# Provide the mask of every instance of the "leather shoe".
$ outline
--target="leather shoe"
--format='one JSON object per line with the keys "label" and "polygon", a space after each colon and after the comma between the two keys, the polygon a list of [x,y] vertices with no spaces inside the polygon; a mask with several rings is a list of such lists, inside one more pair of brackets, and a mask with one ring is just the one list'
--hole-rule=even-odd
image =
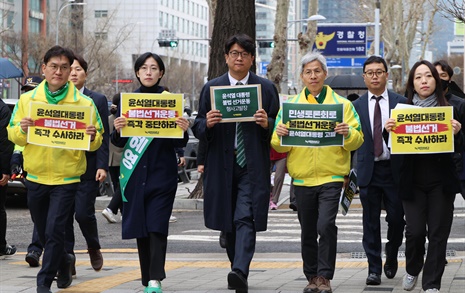
{"label": "leather shoe", "polygon": [[226,248],[227,246],[226,233],[222,231],[220,233],[219,239],[219,243],[221,248]]}
{"label": "leather shoe", "polygon": [[369,285],[380,285],[381,283],[381,276],[378,274],[374,273],[370,273],[366,280],[366,284]]}
{"label": "leather shoe", "polygon": [[103,257],[101,253],[100,249],[96,249],[88,248],[88,253],[89,255],[92,268],[96,271],[100,271],[102,269],[103,265]]}
{"label": "leather shoe", "polygon": [[397,272],[398,267],[398,263],[396,259],[395,261],[388,263],[387,261],[384,266],[384,272],[387,278],[390,279],[394,278]]}
{"label": "leather shoe", "polygon": [[37,291],[35,292],[40,293],[52,293],[52,291],[47,287],[42,285],[37,287]]}
{"label": "leather shoe", "polygon": [[236,271],[232,270],[228,275],[228,288],[234,289],[238,292],[247,292],[248,287],[248,283],[246,278],[240,271]]}
{"label": "leather shoe", "polygon": [[31,267],[38,267],[40,263],[40,253],[36,251],[32,251],[28,252],[25,258],[25,260],[29,265]]}
{"label": "leather shoe", "polygon": [[290,202],[289,207],[291,209],[294,211],[297,211],[297,206],[296,202]]}
{"label": "leather shoe", "polygon": [[70,286],[72,282],[72,269],[75,265],[76,260],[75,256],[71,254],[67,254],[66,257],[63,258],[58,271],[57,280],[57,287],[60,288],[66,288]]}

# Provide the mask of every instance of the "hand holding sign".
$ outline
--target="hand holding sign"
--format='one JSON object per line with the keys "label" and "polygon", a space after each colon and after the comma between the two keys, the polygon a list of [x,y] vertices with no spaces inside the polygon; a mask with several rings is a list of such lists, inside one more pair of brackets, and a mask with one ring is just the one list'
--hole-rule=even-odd
{"label": "hand holding sign", "polygon": [[127,123],[126,118],[122,117],[119,117],[114,120],[114,126],[118,133],[120,133],[120,130],[124,127],[125,127]]}
{"label": "hand holding sign", "polygon": [[96,127],[93,125],[89,125],[87,126],[86,127],[86,134],[91,136],[91,141],[94,141],[96,133]]}
{"label": "hand holding sign", "polygon": [[453,132],[455,136],[461,129],[461,125],[457,120],[453,119],[451,119],[451,123],[453,128]]}
{"label": "hand holding sign", "polygon": [[392,118],[389,118],[386,122],[385,127],[384,127],[388,133],[389,132],[390,132],[395,128],[396,124],[396,120]]}
{"label": "hand holding sign", "polygon": [[20,121],[20,125],[23,132],[27,133],[28,131],[28,127],[30,126],[34,126],[34,122],[32,118],[26,117]]}
{"label": "hand holding sign", "polygon": [[182,117],[180,117],[176,119],[176,124],[184,131],[186,131],[189,126],[189,122],[186,118]]}
{"label": "hand holding sign", "polygon": [[268,119],[266,111],[263,109],[258,109],[254,115],[257,124],[258,124],[264,128],[267,129],[269,125],[268,124]]}
{"label": "hand holding sign", "polygon": [[289,133],[289,131],[286,125],[284,124],[278,124],[276,128],[276,134],[281,137],[283,136],[287,136]]}
{"label": "hand holding sign", "polygon": [[213,109],[209,111],[206,116],[206,124],[207,128],[211,128],[216,124],[222,121],[222,115],[219,110]]}
{"label": "hand holding sign", "polygon": [[338,123],[334,129],[334,131],[338,134],[340,134],[344,136],[345,137],[347,137],[349,133],[349,126],[348,124],[343,122],[344,123]]}

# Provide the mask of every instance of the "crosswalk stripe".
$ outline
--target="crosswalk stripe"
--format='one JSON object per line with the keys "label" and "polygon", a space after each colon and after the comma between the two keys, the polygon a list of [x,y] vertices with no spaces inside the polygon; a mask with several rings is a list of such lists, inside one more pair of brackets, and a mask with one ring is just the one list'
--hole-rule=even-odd
{"label": "crosswalk stripe", "polygon": [[[268,227],[267,231],[257,233],[257,242],[285,242],[292,243],[301,241],[300,236],[301,232],[296,213],[290,212],[270,212],[268,219]],[[338,243],[351,244],[361,244],[363,235],[362,214],[362,210],[358,210],[344,216],[339,213],[336,220],[336,224],[338,228],[338,235],[344,237],[338,237]],[[175,235],[169,235],[168,238],[171,241],[188,241],[211,242],[219,242],[219,231],[204,229],[192,229],[183,231]],[[465,238],[449,238],[447,243],[465,243]],[[465,213],[461,212],[453,214],[455,218],[461,218],[465,217]],[[386,214],[383,212],[380,217],[381,223],[384,223]],[[382,238],[382,243],[386,243],[387,239]]]}

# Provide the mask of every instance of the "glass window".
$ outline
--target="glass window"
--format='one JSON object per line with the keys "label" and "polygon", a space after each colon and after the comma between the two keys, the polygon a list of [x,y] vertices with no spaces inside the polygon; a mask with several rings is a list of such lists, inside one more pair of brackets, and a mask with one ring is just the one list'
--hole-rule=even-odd
{"label": "glass window", "polygon": [[14,12],[12,11],[8,11],[7,18],[7,27],[13,27],[14,25]]}
{"label": "glass window", "polygon": [[106,32],[95,32],[95,37],[96,39],[107,40],[108,38],[108,33]]}
{"label": "glass window", "polygon": [[95,10],[95,18],[99,18],[108,17],[108,10]]}
{"label": "glass window", "polygon": [[31,10],[36,11],[40,11],[40,0],[29,0],[30,11]]}
{"label": "glass window", "polygon": [[39,33],[40,31],[40,20],[38,19],[33,18],[29,18],[29,32],[34,33]]}

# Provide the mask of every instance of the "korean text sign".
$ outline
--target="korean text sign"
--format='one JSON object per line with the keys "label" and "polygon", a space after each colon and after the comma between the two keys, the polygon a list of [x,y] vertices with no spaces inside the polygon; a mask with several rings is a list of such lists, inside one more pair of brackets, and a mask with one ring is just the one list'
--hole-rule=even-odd
{"label": "korean text sign", "polygon": [[396,126],[391,133],[391,154],[404,154],[441,153],[454,152],[453,128],[452,130],[451,120],[453,117],[453,109],[450,105],[446,107],[405,108],[399,109],[393,109],[391,115],[392,118],[396,119]]}
{"label": "korean text sign", "polygon": [[343,122],[343,104],[312,104],[290,103],[283,103],[282,110],[282,122],[288,126],[289,135],[281,137],[281,145],[286,146],[312,146],[316,147],[327,146],[343,146],[343,136],[333,131],[337,124]]}
{"label": "korean text sign", "polygon": [[255,84],[253,85],[229,86],[213,86],[210,88],[212,109],[216,109],[220,111],[222,115],[222,122],[254,121],[255,121],[254,114],[262,107],[261,90],[261,84]]}
{"label": "korean text sign", "polygon": [[338,56],[342,57],[347,56],[366,56],[367,39],[366,36],[366,26],[326,26],[318,27],[317,35],[315,39],[314,48],[318,49],[324,56]]}
{"label": "korean text sign", "polygon": [[139,136],[152,137],[179,138],[183,138],[183,131],[175,122],[178,117],[182,117],[183,111],[183,105],[184,99],[182,94],[160,93],[162,94],[132,93],[121,93],[121,115],[127,119],[127,125],[121,129],[121,137]]}
{"label": "korean text sign", "polygon": [[59,105],[32,102],[30,105],[30,116],[34,121],[34,126],[29,127],[27,135],[27,143],[57,148],[81,150],[90,150],[90,136],[86,134],[86,126],[91,124],[93,111],[92,107],[81,106]]}

